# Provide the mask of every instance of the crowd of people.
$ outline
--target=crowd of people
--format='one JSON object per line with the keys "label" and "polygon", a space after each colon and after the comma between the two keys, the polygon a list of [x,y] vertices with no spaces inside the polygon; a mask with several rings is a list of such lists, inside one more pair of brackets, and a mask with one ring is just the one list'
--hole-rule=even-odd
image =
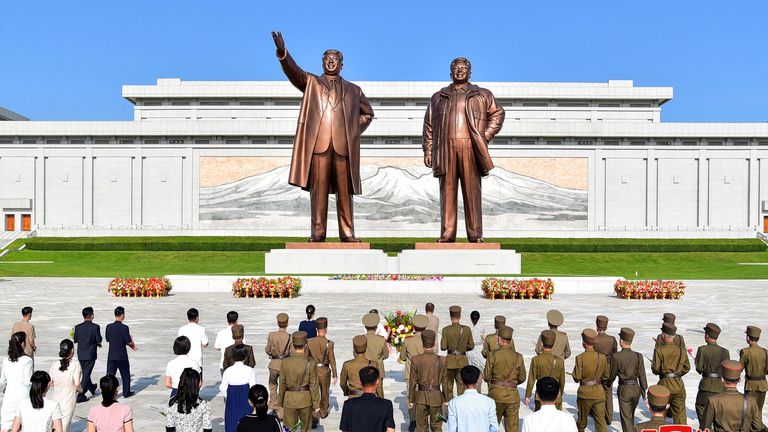
{"label": "crowd of people", "polygon": [[[441,329],[432,303],[425,305],[425,313],[412,316],[413,333],[398,350],[403,364],[410,431],[491,432],[500,430],[532,432],[584,432],[591,417],[596,432],[606,431],[613,418],[614,385],[622,432],[657,430],[667,424],[686,425],[686,388],[681,378],[693,369],[701,376],[695,407],[701,430],[765,432],[762,415],[768,383],[768,351],[758,345],[762,330],[750,325],[738,360],[731,360],[728,350],[717,345],[721,327],[709,322],[704,328],[705,342],[693,357],[677,329],[674,314],[664,314],[650,363],[651,373],[659,378],[656,385],[647,386],[646,357],[632,349],[634,329],[622,327],[617,338],[607,333],[609,318],[597,315],[595,328],[581,331],[582,352],[576,356],[573,371],[565,372],[565,360],[572,355],[567,335],[560,330],[565,317],[557,310],[547,312],[548,328],[539,334],[534,357],[527,363],[515,347],[512,330],[503,315],[494,317],[494,332],[485,334],[477,310],[470,314],[471,325],[461,324],[462,307],[450,306],[450,324]],[[340,424],[325,427],[350,432],[395,431],[392,401],[384,398],[383,380],[387,372],[383,361],[389,357],[388,331],[375,308],[361,318],[367,333],[352,338],[354,357],[344,362],[338,372],[333,342],[328,337],[328,318],[314,318],[315,308],[310,304],[296,332],[288,332],[289,318],[285,313],[276,314],[276,329],[268,334],[264,348],[268,360],[268,388],[256,382],[256,357],[234,310],[226,314],[228,326],[216,334],[214,348],[220,351],[219,390],[225,396],[224,425],[226,432],[278,432],[311,430],[328,417],[331,386],[338,386],[344,396]],[[117,399],[133,397],[128,349],[137,349],[126,323],[124,307],[114,308],[114,321],[106,326],[104,338],[109,345],[106,364],[107,374],[94,383],[90,380],[103,338],[92,307],[83,308],[83,322],[74,327],[73,338],[60,341],[58,358],[49,371],[35,370],[36,332],[31,323],[33,308],[23,307],[22,320],[13,325],[0,377],[4,392],[0,414],[0,431],[69,432],[77,404],[100,392],[102,402],[90,408],[87,418],[88,432],[133,432],[134,425],[132,408]],[[175,357],[167,363],[163,384],[169,389],[166,432],[208,432],[213,430],[211,403],[200,396],[203,379],[202,353],[209,345],[206,329],[199,325],[199,310],[191,308],[172,346]],[[575,417],[562,409],[567,374],[578,386]],[[653,417],[638,424],[634,413],[643,399]],[[520,404],[530,405],[533,399],[535,410],[520,421]],[[736,388],[744,375],[744,395]]]}

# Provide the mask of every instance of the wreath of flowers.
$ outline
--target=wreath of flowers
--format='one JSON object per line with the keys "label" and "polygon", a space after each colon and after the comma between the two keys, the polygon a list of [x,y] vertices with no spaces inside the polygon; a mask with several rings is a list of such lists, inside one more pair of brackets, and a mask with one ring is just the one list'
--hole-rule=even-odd
{"label": "wreath of flowers", "polygon": [[153,277],[151,278],[116,278],[110,281],[108,285],[107,291],[116,297],[166,297],[172,288],[170,280],[164,277]]}
{"label": "wreath of flowers", "polygon": [[542,279],[538,278],[526,279],[515,279],[487,278],[482,281],[481,288],[483,293],[488,299],[551,299],[554,292],[554,282],[550,279]]}
{"label": "wreath of flowers", "polygon": [[617,297],[625,299],[681,299],[685,292],[686,287],[683,281],[665,280],[657,280],[649,281],[647,280],[633,281],[618,279],[613,286]]}
{"label": "wreath of flowers", "polygon": [[262,277],[254,278],[238,278],[233,284],[232,291],[235,298],[287,298],[291,299],[299,294],[302,286],[301,279],[296,277],[288,276],[283,277],[273,278]]}

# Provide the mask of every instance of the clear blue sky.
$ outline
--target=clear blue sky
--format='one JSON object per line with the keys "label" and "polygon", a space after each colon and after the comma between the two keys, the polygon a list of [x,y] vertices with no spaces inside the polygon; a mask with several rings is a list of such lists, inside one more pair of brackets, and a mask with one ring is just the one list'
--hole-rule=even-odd
{"label": "clear blue sky", "polygon": [[37,120],[131,120],[131,105],[121,97],[121,84],[153,84],[157,78],[178,77],[187,80],[283,80],[269,32],[280,28],[292,53],[306,69],[319,72],[321,51],[333,47],[345,52],[344,76],[351,80],[447,80],[449,60],[457,56],[468,56],[473,61],[473,81],[606,81],[610,79],[632,79],[639,86],[674,86],[675,98],[664,107],[663,121],[768,121],[768,0],[730,2],[666,0],[622,1],[436,1],[354,1],[334,2],[154,0],[110,1],[7,1],[0,8],[0,105]]}

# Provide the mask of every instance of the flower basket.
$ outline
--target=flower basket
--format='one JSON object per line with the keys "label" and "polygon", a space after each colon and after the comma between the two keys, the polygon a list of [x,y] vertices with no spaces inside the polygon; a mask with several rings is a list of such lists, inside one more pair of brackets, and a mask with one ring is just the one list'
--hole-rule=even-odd
{"label": "flower basket", "polygon": [[620,280],[615,281],[614,290],[617,297],[624,299],[669,300],[675,300],[683,298],[686,286],[682,281],[664,280],[660,280],[648,281],[644,280],[636,281]]}
{"label": "flower basket", "polygon": [[550,300],[554,292],[554,284],[551,279],[542,279],[538,278],[528,279],[515,279],[485,278],[481,285],[481,289],[485,297],[492,300],[497,299],[526,299],[531,300],[535,299],[546,300]]}
{"label": "flower basket", "polygon": [[116,278],[110,281],[106,290],[116,297],[152,297],[157,298],[167,296],[171,289],[171,282],[166,278],[162,277],[154,277],[150,278]]}
{"label": "flower basket", "polygon": [[301,282],[300,278],[289,276],[273,278],[260,277],[258,278],[239,278],[233,282],[232,292],[234,297],[239,298],[260,298],[264,299],[269,298],[287,298],[292,299],[298,295],[301,289]]}
{"label": "flower basket", "polygon": [[404,343],[405,339],[414,335],[415,331],[412,320],[416,312],[403,312],[400,310],[396,310],[395,312],[382,315],[385,321],[384,325],[390,334],[388,343],[399,350]]}

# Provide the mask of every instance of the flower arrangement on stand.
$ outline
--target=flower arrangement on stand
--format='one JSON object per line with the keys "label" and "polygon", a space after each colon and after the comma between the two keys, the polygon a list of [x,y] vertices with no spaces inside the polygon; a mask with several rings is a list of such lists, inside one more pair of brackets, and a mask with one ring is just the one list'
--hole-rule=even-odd
{"label": "flower arrangement on stand", "polygon": [[232,291],[235,298],[285,298],[292,299],[298,295],[302,286],[300,278],[289,276],[273,278],[262,277],[254,278],[238,278],[233,284]]}
{"label": "flower arrangement on stand", "polygon": [[445,277],[442,275],[425,275],[403,274],[341,274],[339,275],[334,275],[329,277],[329,280],[354,280],[377,281],[441,281]]}
{"label": "flower arrangement on stand", "polygon": [[550,279],[542,279],[538,278],[526,279],[517,279],[487,278],[481,283],[481,288],[485,296],[490,299],[551,299],[554,292],[554,282]]}
{"label": "flower arrangement on stand", "polygon": [[116,278],[110,281],[108,285],[107,291],[116,297],[166,297],[172,288],[171,283],[167,278],[162,277],[153,277],[151,278]]}
{"label": "flower arrangement on stand", "polygon": [[620,279],[614,283],[614,290],[617,297],[624,299],[681,299],[684,295],[686,286],[682,281],[664,280],[655,280],[651,281],[645,280],[640,280],[632,281]]}
{"label": "flower arrangement on stand", "polygon": [[384,326],[390,334],[388,343],[399,350],[404,343],[405,339],[414,335],[415,331],[412,320],[416,312],[403,312],[399,310],[382,315],[385,321]]}

